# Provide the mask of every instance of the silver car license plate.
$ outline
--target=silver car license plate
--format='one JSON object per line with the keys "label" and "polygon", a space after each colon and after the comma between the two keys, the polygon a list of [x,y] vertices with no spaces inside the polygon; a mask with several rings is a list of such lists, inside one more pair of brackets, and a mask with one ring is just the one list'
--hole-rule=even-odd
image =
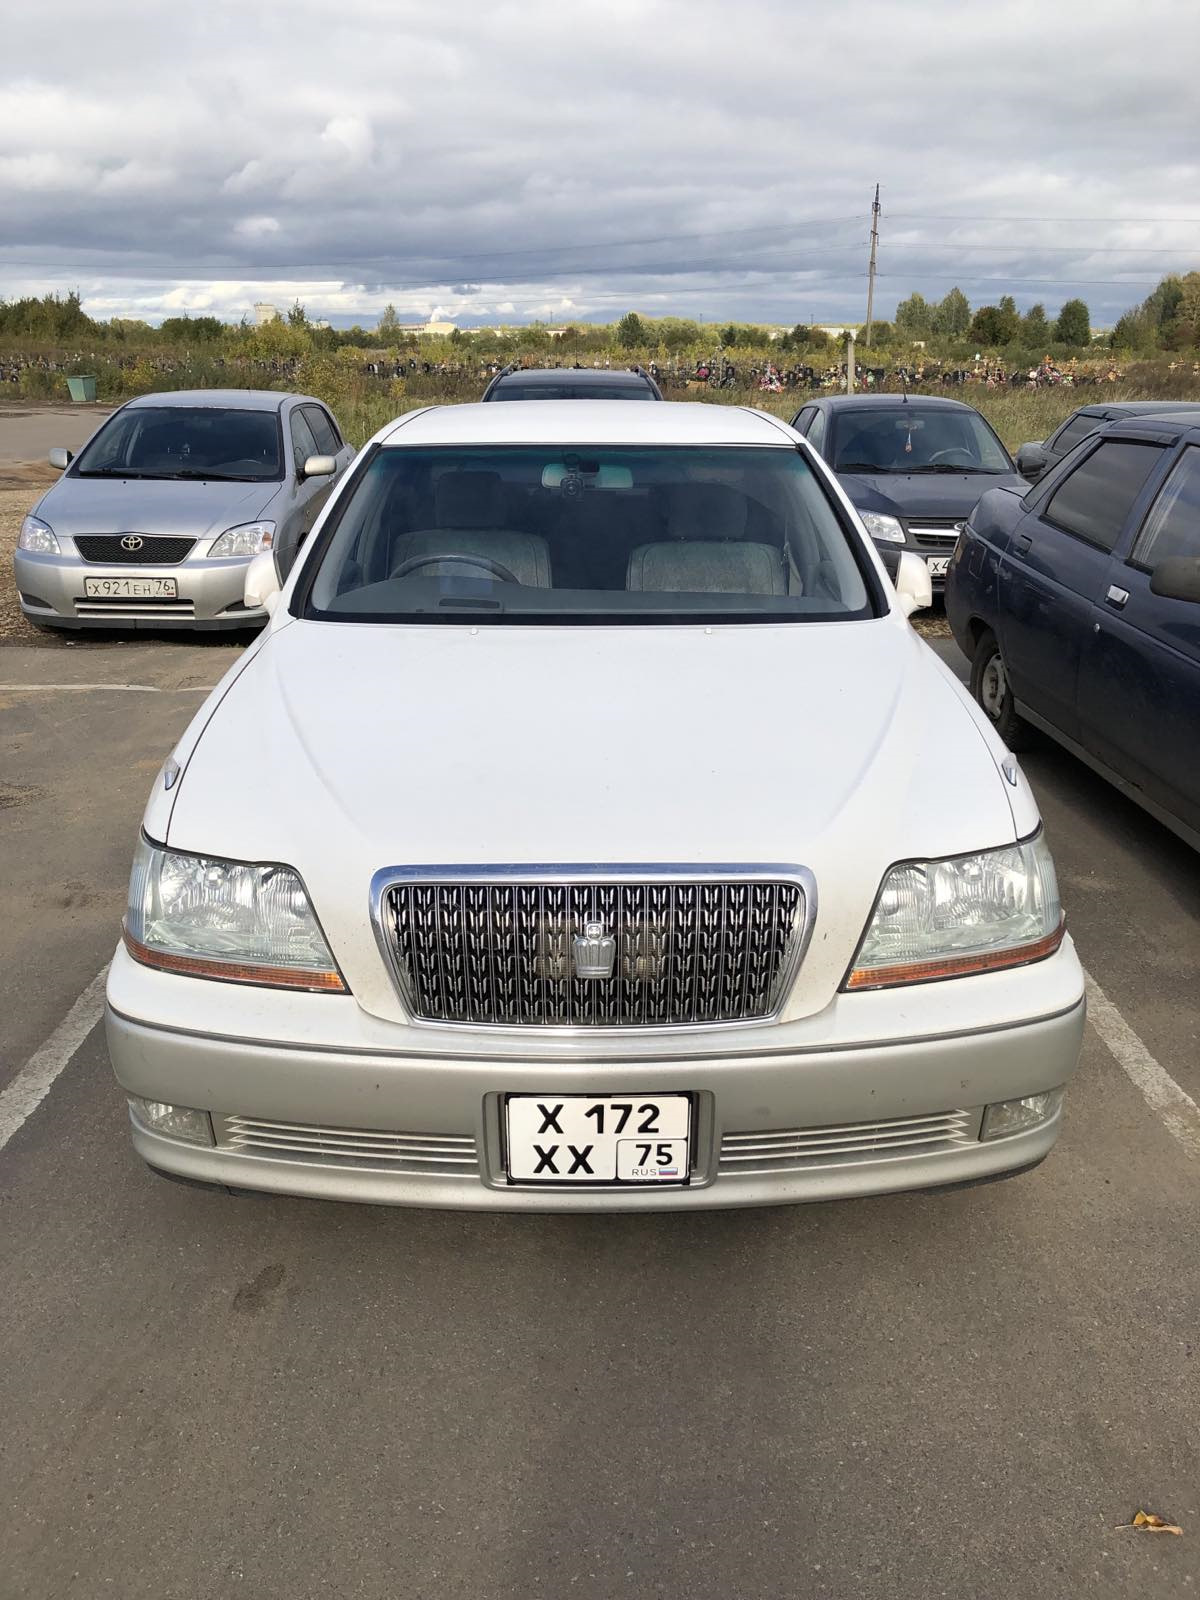
{"label": "silver car license plate", "polygon": [[946,577],[951,557],[926,557],[929,577]]}
{"label": "silver car license plate", "polygon": [[687,1094],[637,1095],[610,1098],[575,1095],[513,1095],[505,1099],[507,1174],[511,1182],[566,1184],[684,1184],[688,1181],[692,1099]]}
{"label": "silver car license plate", "polygon": [[145,577],[113,577],[85,577],[84,582],[84,596],[90,599],[122,598],[139,599],[156,598],[177,599],[177,580],[173,578]]}

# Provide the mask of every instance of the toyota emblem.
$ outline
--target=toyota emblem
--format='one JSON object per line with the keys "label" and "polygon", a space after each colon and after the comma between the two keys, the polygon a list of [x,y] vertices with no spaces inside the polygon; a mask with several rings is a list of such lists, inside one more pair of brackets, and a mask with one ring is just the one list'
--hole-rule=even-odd
{"label": "toyota emblem", "polygon": [[120,542],[123,549],[127,551],[134,552],[140,550],[144,544],[144,540],[142,536],[135,534],[127,534],[122,537]]}

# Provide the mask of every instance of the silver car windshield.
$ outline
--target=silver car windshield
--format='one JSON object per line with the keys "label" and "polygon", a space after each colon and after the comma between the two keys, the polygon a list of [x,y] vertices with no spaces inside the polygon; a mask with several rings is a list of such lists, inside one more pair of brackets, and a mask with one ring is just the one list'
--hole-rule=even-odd
{"label": "silver car windshield", "polygon": [[275,411],[209,406],[134,406],[118,412],[85,448],[72,468],[74,476],[248,481],[279,480],[282,476],[279,418]]}
{"label": "silver car windshield", "polygon": [[304,615],[337,621],[779,622],[867,618],[881,613],[885,604],[862,547],[843,526],[808,460],[794,447],[598,447],[549,445],[427,449],[381,448],[365,466],[329,530],[302,603]]}

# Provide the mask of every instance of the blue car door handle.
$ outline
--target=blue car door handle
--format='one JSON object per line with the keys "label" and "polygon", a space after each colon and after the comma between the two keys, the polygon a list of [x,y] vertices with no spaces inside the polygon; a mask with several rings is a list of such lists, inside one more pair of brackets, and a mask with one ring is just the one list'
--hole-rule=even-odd
{"label": "blue car door handle", "polygon": [[1021,554],[1025,553],[1030,549],[1032,542],[1032,536],[1028,533],[1017,534],[1014,544],[1015,551]]}
{"label": "blue car door handle", "polygon": [[1106,596],[1106,602],[1116,609],[1123,609],[1129,598],[1129,592],[1116,585],[1109,585]]}

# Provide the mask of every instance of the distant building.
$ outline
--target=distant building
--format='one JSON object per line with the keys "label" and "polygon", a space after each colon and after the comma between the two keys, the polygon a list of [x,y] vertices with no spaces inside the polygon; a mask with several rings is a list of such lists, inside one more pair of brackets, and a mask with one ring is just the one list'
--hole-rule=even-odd
{"label": "distant building", "polygon": [[253,307],[255,322],[256,326],[262,326],[281,318],[280,309],[272,303],[264,302],[256,302]]}
{"label": "distant building", "polygon": [[397,331],[404,335],[423,336],[421,335],[448,336],[456,331],[456,326],[453,322],[437,319],[431,317],[427,322],[408,324],[401,323],[397,324]]}

